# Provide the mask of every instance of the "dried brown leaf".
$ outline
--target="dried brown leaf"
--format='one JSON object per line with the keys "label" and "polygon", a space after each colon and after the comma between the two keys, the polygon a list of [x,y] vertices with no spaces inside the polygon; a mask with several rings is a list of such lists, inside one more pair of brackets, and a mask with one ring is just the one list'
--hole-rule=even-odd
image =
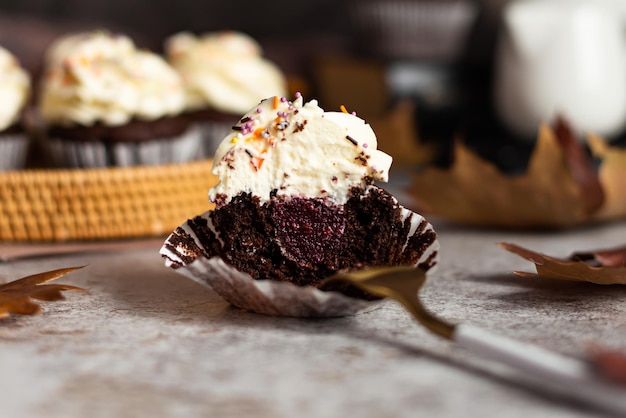
{"label": "dried brown leaf", "polygon": [[576,254],[568,259],[560,259],[548,256],[522,247],[511,243],[499,243],[498,245],[502,248],[534,263],[536,268],[537,274],[517,271],[513,272],[523,277],[537,277],[582,282],[588,282],[605,285],[614,284],[626,284],[626,266],[622,265],[598,265],[597,262],[592,264],[576,255]]}
{"label": "dried brown leaf", "polygon": [[598,176],[603,188],[606,197],[604,205],[600,209],[594,217],[598,219],[614,219],[626,217],[626,174],[626,149],[621,147],[609,146],[606,141],[595,135],[589,133],[587,140],[594,156],[602,161],[598,171]]}
{"label": "dried brown leaf", "polygon": [[59,284],[45,284],[83,267],[69,267],[41,273],[25,277],[15,281],[0,285],[0,318],[7,317],[12,314],[29,315],[38,314],[40,311],[40,306],[32,300],[34,299],[45,301],[55,301],[65,299],[61,291],[70,290],[84,290],[75,286]]}
{"label": "dried brown leaf", "polygon": [[522,228],[527,227],[564,227],[579,224],[589,219],[589,207],[579,185],[573,176],[570,165],[555,133],[549,126],[544,124],[540,126],[538,138],[526,171],[523,175],[511,176],[501,172],[495,165],[481,158],[459,141],[455,145],[453,166],[446,170],[432,167],[413,175],[410,191],[422,213],[437,216],[460,223],[478,226]]}
{"label": "dried brown leaf", "polygon": [[376,133],[378,138],[378,147],[393,157],[394,167],[400,167],[413,166],[430,163],[435,159],[436,154],[436,150],[434,146],[418,141],[417,128],[415,124],[415,105],[410,101],[405,100],[399,102],[390,110],[376,117],[369,118],[368,121]]}
{"label": "dried brown leaf", "polygon": [[587,214],[593,214],[603,205],[605,198],[602,186],[596,173],[589,156],[574,133],[570,125],[561,117],[557,117],[554,128],[556,136],[566,161],[572,177],[580,189],[585,212]]}
{"label": "dried brown leaf", "polygon": [[577,252],[572,255],[571,259],[584,261],[593,265],[601,266],[622,267],[626,266],[626,246],[622,246],[620,247],[606,249],[602,249],[584,252]]}

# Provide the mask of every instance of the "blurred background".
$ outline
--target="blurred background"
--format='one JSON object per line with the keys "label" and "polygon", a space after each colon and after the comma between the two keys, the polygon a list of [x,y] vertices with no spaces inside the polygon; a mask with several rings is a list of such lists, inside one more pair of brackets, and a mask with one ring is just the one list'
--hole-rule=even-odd
{"label": "blurred background", "polygon": [[[128,34],[141,46],[161,53],[166,37],[183,30],[200,33],[222,30],[237,30],[251,35],[262,45],[265,56],[279,65],[289,78],[292,91],[300,90],[309,98],[318,98],[324,108],[337,108],[341,103],[368,119],[389,116],[399,103],[411,103],[413,136],[423,143],[437,144],[437,161],[445,165],[452,139],[460,134],[469,145],[504,169],[514,171],[522,168],[531,150],[535,132],[523,132],[500,115],[494,107],[497,72],[514,62],[514,68],[524,68],[524,62],[545,61],[547,56],[557,57],[548,50],[537,55],[516,55],[503,65],[498,63],[498,45],[505,38],[507,26],[525,26],[521,37],[534,33],[545,42],[534,41],[539,49],[557,31],[584,37],[584,29],[593,30],[593,10],[577,11],[579,17],[564,26],[547,21],[545,34],[536,26],[537,16],[566,16],[562,9],[546,6],[554,3],[596,5],[602,3],[608,10],[623,11],[626,2],[619,0],[559,1],[518,1],[514,3],[542,3],[524,17],[506,23],[506,8],[513,2],[505,0],[361,0],[314,0],[258,2],[247,0],[214,1],[180,0],[3,0],[0,4],[0,44],[15,53],[26,67],[36,76],[39,72],[44,51],[54,39],[65,33],[100,28]],[[572,45],[574,60],[589,64],[583,50]],[[620,125],[609,134],[618,143],[623,142],[624,133]],[[513,32],[512,50],[533,40],[517,40]],[[508,80],[509,84],[529,86],[523,78]],[[568,66],[564,74],[572,70],[568,56],[558,58]],[[593,73],[594,68],[581,71],[581,80]],[[622,88],[609,87],[613,95]],[[573,75],[568,83],[579,84]],[[393,147],[393,141],[388,138],[387,146]],[[514,100],[512,105],[525,105]],[[626,86],[626,70],[622,76]]]}

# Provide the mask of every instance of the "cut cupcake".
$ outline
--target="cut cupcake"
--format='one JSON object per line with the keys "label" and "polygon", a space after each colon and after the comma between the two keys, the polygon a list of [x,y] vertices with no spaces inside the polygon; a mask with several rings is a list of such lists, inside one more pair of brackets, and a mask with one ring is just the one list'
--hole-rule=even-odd
{"label": "cut cupcake", "polygon": [[[209,198],[216,205],[215,209],[189,220],[170,235],[161,251],[167,265],[194,279],[209,285],[232,304],[259,312],[259,300],[264,300],[260,307],[272,305],[265,313],[295,314],[289,310],[300,303],[284,299],[271,283],[313,289],[329,276],[339,271],[377,266],[412,265],[428,270],[437,264],[438,244],[433,227],[421,216],[402,207],[395,198],[374,183],[387,181],[392,158],[378,149],[375,133],[362,119],[346,112],[324,112],[314,99],[305,104],[299,96],[293,103],[283,98],[273,97],[265,100],[242,117],[219,147],[215,155],[213,171],[221,181],[209,191]],[[312,290],[302,292],[304,301],[320,301]],[[254,292],[243,289],[256,288]]]}
{"label": "cut cupcake", "polygon": [[169,63],[179,72],[185,85],[186,101],[186,113],[194,124],[200,127],[203,133],[203,141],[202,152],[205,157],[212,157],[220,142],[240,116],[258,103],[263,98],[274,95],[285,96],[287,88],[286,78],[277,65],[263,57],[261,46],[252,38],[244,33],[233,31],[208,32],[198,36],[188,32],[180,32],[168,38],[165,43],[165,53]]}
{"label": "cut cupcake", "polygon": [[48,143],[51,155],[61,167],[99,167],[164,164],[185,162],[197,158],[201,139],[198,131],[191,128],[186,118],[182,116],[185,101],[182,81],[177,73],[158,55],[137,48],[128,37],[99,31],[65,36],[53,44],[48,54],[46,74],[41,86],[39,109],[46,126]]}
{"label": "cut cupcake", "polygon": [[28,74],[20,65],[15,56],[4,48],[0,47],[0,96],[2,100],[0,107],[0,170],[13,170],[23,168],[26,161],[29,139],[28,135],[22,123],[23,111],[30,94],[30,78]]}

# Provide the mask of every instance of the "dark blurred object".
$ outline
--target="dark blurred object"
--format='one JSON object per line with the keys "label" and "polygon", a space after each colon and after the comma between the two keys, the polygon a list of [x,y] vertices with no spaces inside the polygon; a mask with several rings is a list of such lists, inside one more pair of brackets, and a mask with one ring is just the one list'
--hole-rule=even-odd
{"label": "dark blurred object", "polygon": [[356,111],[359,117],[363,118],[372,126],[378,139],[378,147],[394,158],[394,167],[403,167],[427,164],[433,161],[436,151],[434,147],[421,143],[418,139],[415,120],[415,105],[413,99],[400,99],[391,104],[386,65],[374,60],[341,55],[319,56],[312,68],[312,74],[317,97],[324,108],[331,110],[338,110],[342,104],[350,111]]}
{"label": "dark blurred object", "polygon": [[361,49],[377,57],[393,60],[397,59],[404,60],[409,59],[448,62],[456,61],[463,51],[477,11],[473,0],[363,0],[361,1],[352,1],[349,10],[356,32],[358,42]]}
{"label": "dark blurred object", "polygon": [[357,111],[360,117],[366,118],[377,117],[384,113],[389,107],[389,90],[386,82],[384,66],[379,62],[369,59],[361,59],[344,55],[331,54],[317,57],[313,69],[313,74],[315,89],[321,105],[325,108],[338,110],[340,105],[345,105],[349,111]]}
{"label": "dark blurred object", "polygon": [[477,2],[470,0],[356,0],[350,2],[349,12],[356,39],[356,46],[360,53],[378,60],[385,65],[385,78],[391,103],[410,99],[415,105],[419,138],[437,145],[445,156],[450,146],[453,136],[459,129],[467,99],[461,75],[464,71],[463,62],[464,54],[480,9]]}

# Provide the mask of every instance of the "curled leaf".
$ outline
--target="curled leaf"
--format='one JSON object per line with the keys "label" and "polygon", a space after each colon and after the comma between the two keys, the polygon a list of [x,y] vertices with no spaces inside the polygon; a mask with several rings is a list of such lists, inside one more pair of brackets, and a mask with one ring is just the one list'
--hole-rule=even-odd
{"label": "curled leaf", "polygon": [[626,180],[626,148],[614,146],[609,146],[609,144],[598,136],[590,134],[587,138],[592,154],[601,161],[598,171],[598,177],[605,193],[605,202],[595,216],[597,219],[616,219],[626,217]]}
{"label": "curled leaf", "polygon": [[581,260],[591,264],[592,265],[610,267],[626,267],[626,246],[616,247],[617,248],[595,250],[586,252],[577,252],[572,255],[571,260]]}
{"label": "curled leaf", "polygon": [[[564,120],[558,119],[554,129],[545,124],[540,125],[538,137],[525,174],[512,176],[502,172],[492,163],[482,158],[460,142],[455,144],[452,166],[448,169],[431,167],[413,175],[410,191],[422,213],[469,225],[488,227],[527,228],[561,228],[581,224],[591,220],[604,205],[604,188],[596,173],[591,157],[585,150],[583,144],[577,140]],[[625,206],[622,214],[626,215]]]}
{"label": "curled leaf", "polygon": [[[502,248],[534,263],[536,268],[537,274],[517,271],[513,273],[523,277],[538,277],[583,282],[588,282],[605,285],[614,284],[626,284],[626,266],[609,264],[605,265],[601,264],[602,257],[598,258],[594,257],[592,258],[585,256],[581,257],[581,254],[592,254],[594,253],[578,253],[567,259],[560,259],[548,256],[522,247],[511,243],[499,243],[498,245]],[[587,262],[593,259],[593,263]],[[607,250],[603,250],[603,255]]]}
{"label": "curled leaf", "polygon": [[580,142],[576,137],[571,127],[560,115],[556,120],[554,128],[556,136],[566,161],[572,177],[581,190],[582,200],[586,214],[592,214],[598,210],[604,202],[604,194],[603,189],[589,157]]}
{"label": "curled leaf", "polygon": [[436,150],[434,146],[418,141],[417,136],[417,130],[414,119],[415,110],[415,106],[412,102],[404,100],[399,102],[391,109],[385,113],[373,118],[369,118],[368,121],[376,132],[379,139],[379,148],[393,157],[394,167],[404,167],[431,163],[435,158],[436,154]]}
{"label": "curled leaf", "polygon": [[61,291],[70,290],[84,290],[75,286],[59,284],[44,284],[57,279],[72,271],[83,267],[69,267],[28,276],[18,280],[0,285],[0,318],[8,317],[12,314],[27,315],[31,315],[40,313],[40,306],[33,299],[44,301],[55,301],[65,299]]}

